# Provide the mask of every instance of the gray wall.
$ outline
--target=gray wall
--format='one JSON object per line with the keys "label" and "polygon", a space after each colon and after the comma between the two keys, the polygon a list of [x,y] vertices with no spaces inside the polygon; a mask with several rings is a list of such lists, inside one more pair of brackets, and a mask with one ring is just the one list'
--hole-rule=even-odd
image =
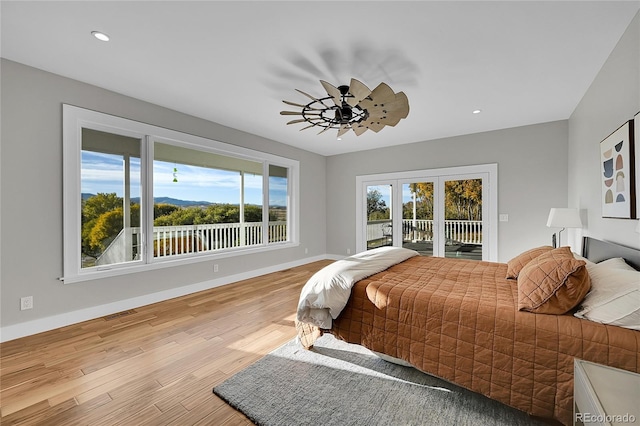
{"label": "gray wall", "polygon": [[552,231],[545,226],[550,207],[567,207],[567,121],[554,122],[462,136],[327,157],[327,251],[332,254],[345,255],[348,247],[353,252],[355,248],[356,200],[355,176],[359,175],[493,163],[498,163],[498,211],[509,215],[509,222],[498,222],[498,260],[505,262],[525,250],[537,245],[550,244]]}
{"label": "gray wall", "polygon": [[[606,219],[602,217],[599,171],[600,142],[610,134],[640,111],[640,11],[634,18],[572,115],[569,120],[569,172],[568,199],[571,207],[580,208],[586,225],[582,232],[583,234],[633,247],[640,248],[640,234],[633,231],[638,221],[618,219]],[[582,233],[573,231],[572,238],[578,238]]]}
{"label": "gray wall", "polygon": [[[325,254],[326,250],[325,187],[325,157],[177,112],[3,59],[1,63],[2,120],[1,171],[1,258],[0,262],[1,306],[0,321],[3,327],[140,296],[201,282]],[[56,278],[62,276],[62,102],[224,142],[290,158],[300,160],[300,206],[301,226],[299,247],[241,256],[216,259],[220,272],[214,275],[211,261],[110,278],[65,285]],[[19,298],[34,295],[34,310],[19,311]]]}

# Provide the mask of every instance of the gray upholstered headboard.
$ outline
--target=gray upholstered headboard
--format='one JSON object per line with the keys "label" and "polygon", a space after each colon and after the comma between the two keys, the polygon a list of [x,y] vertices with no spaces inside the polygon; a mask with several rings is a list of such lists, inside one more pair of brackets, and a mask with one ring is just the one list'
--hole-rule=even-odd
{"label": "gray upholstered headboard", "polygon": [[620,257],[624,258],[626,262],[637,270],[640,270],[640,249],[636,249],[605,241],[594,239],[590,237],[583,237],[583,256],[588,259],[594,262],[598,262],[609,258]]}

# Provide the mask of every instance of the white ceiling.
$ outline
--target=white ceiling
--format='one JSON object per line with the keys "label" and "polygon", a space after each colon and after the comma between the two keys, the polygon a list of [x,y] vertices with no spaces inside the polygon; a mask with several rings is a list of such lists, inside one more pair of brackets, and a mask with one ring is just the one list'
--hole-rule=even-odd
{"label": "white ceiling", "polygon": [[[328,155],[569,118],[640,6],[640,1],[504,1],[500,2],[374,1],[255,1],[66,2],[1,1],[1,57],[16,61],[300,148]],[[319,82],[321,78],[335,85],[348,84],[353,76],[373,88],[383,81],[409,97],[410,114],[395,127],[386,127],[377,134],[369,131],[358,137],[351,131],[338,142],[334,130],[317,136],[318,130],[298,131],[303,125],[285,125],[292,118],[279,115],[280,110],[291,109],[281,101],[307,102],[294,88],[319,97],[325,95]],[[89,34],[96,29],[112,36],[109,43],[99,42]]]}

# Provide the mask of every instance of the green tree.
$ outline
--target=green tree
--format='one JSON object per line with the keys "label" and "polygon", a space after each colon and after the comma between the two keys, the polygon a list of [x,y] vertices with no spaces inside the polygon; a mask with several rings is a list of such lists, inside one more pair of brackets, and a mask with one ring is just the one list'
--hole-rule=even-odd
{"label": "green tree", "polygon": [[[104,213],[95,220],[92,227],[88,233],[88,244],[91,251],[98,254],[102,253],[113,240],[122,230],[124,225],[123,216],[123,208],[119,207],[115,209]],[[139,204],[132,204],[130,208],[130,222],[132,226],[139,226],[140,220],[140,208]]]}
{"label": "green tree", "polygon": [[81,242],[82,252],[87,255],[94,257],[99,256],[103,249],[101,244],[95,245],[92,241],[92,232],[98,221],[101,216],[107,213],[118,209],[122,210],[123,203],[123,199],[114,193],[99,193],[82,201],[82,215]]}
{"label": "green tree", "polygon": [[123,204],[123,199],[115,194],[117,193],[99,193],[82,201],[82,209],[83,223],[96,219],[103,214],[118,208],[122,208]]}
{"label": "green tree", "polygon": [[[410,192],[416,194],[416,218],[424,220],[433,220],[433,195],[434,191],[433,182],[421,182],[419,183],[410,183],[409,188]],[[403,204],[403,218],[407,219],[409,218],[413,218],[413,201],[411,201]]]}
{"label": "green tree", "polygon": [[468,180],[454,180],[445,182],[445,219],[450,220],[460,219],[461,220],[482,220],[482,179],[470,179]]}
{"label": "green tree", "polygon": [[[450,220],[482,220],[482,179],[469,179],[467,180],[457,180],[445,181],[445,219]],[[411,183],[409,187],[411,193],[416,194],[416,213],[418,219],[433,219],[433,207],[434,187],[432,182]],[[403,218],[413,218],[413,201],[403,204]]]}
{"label": "green tree", "polygon": [[367,214],[368,220],[380,220],[389,218],[389,210],[385,202],[382,198],[381,192],[376,189],[367,191]]}
{"label": "green tree", "polygon": [[156,216],[154,223],[155,226],[166,226],[191,225],[205,223],[204,218],[205,214],[203,209],[199,207],[189,207],[183,208],[175,206],[177,207],[168,214],[160,216]]}
{"label": "green tree", "polygon": [[89,234],[89,241],[91,249],[100,252],[104,251],[108,245],[113,239],[123,228],[123,210],[121,207],[114,210],[104,213],[96,220],[94,225]]}
{"label": "green tree", "polygon": [[[245,222],[262,222],[262,206],[256,205],[245,205],[245,209],[244,214],[245,218]],[[276,214],[269,212],[269,220],[272,221],[278,220]]]}
{"label": "green tree", "polygon": [[[196,206],[188,207],[183,207],[171,206],[175,209],[166,209],[167,213],[160,216],[156,215],[154,222],[154,226],[168,226],[189,225],[223,223],[239,223],[240,219],[240,209],[238,205],[230,204],[212,204],[205,207]],[[244,212],[245,222],[262,222],[262,206],[256,205],[245,205]],[[276,216],[270,214],[270,220],[276,220]]]}
{"label": "green tree", "polygon": [[158,218],[158,217],[170,214],[174,211],[180,209],[180,207],[175,205],[164,203],[156,203],[158,204],[154,204],[154,218]]}

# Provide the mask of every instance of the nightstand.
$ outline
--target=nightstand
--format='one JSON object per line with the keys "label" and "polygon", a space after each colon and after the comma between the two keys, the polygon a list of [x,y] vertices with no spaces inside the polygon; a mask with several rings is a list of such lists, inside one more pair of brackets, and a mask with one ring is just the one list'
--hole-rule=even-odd
{"label": "nightstand", "polygon": [[574,425],[597,426],[595,425],[612,426],[633,424],[640,421],[640,374],[581,360],[575,358],[574,365]]}

